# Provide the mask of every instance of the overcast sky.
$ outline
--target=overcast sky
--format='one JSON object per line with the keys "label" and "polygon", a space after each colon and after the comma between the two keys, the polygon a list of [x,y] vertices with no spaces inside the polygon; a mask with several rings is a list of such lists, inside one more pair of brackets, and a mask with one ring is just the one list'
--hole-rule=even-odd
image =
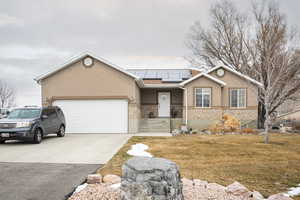
{"label": "overcast sky", "polygon": [[[40,104],[40,87],[32,80],[37,76],[55,68],[60,64],[83,51],[90,51],[113,62],[122,66],[140,65],[144,62],[146,64],[153,62],[158,65],[160,62],[172,65],[180,65],[186,63],[179,58],[190,53],[183,43],[190,26],[197,20],[206,26],[209,22],[208,11],[214,0],[46,0],[12,0],[6,1],[2,0],[0,8],[0,80],[5,80],[17,90],[17,102],[19,106],[25,105]],[[282,11],[286,13],[290,24],[298,25],[300,17],[300,0],[283,0],[281,4]],[[234,0],[241,10],[248,10],[250,6],[250,0]]]}

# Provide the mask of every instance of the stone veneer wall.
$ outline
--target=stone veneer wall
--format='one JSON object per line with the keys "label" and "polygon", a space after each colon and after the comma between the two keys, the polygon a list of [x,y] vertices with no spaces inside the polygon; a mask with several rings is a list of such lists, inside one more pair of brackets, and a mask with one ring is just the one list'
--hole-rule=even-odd
{"label": "stone veneer wall", "polygon": [[154,117],[157,117],[158,115],[158,105],[156,104],[154,105],[141,105],[141,114],[142,118],[149,118],[149,113],[152,112]]}
{"label": "stone veneer wall", "polygon": [[[207,128],[221,120],[223,114],[227,114],[231,115],[240,120],[242,125],[248,124],[249,122],[249,127],[254,128],[256,128],[256,123],[252,123],[257,120],[257,110],[255,109],[226,109],[224,110],[220,108],[206,109],[202,109],[192,108],[188,110],[188,126],[191,128],[200,130],[203,129]],[[183,116],[184,114],[183,120],[184,122],[185,116],[185,110],[183,107]],[[251,126],[250,124],[251,121]]]}
{"label": "stone veneer wall", "polygon": [[171,122],[171,130],[180,129],[181,129],[181,125],[185,122],[183,122],[183,118],[172,118],[170,124]]}
{"label": "stone veneer wall", "polygon": [[[141,114],[142,118],[149,118],[149,113],[151,112],[153,113],[153,117],[158,117],[158,105],[156,104],[152,104],[154,105],[141,105]],[[183,106],[181,105],[171,105],[171,113],[175,111],[177,112],[177,114],[175,118],[182,118],[183,114],[182,112]],[[172,117],[172,114],[171,115]]]}
{"label": "stone veneer wall", "polygon": [[139,122],[141,118],[141,110],[139,105],[135,103],[129,103],[128,106],[128,132],[131,133],[137,133],[139,130]]}

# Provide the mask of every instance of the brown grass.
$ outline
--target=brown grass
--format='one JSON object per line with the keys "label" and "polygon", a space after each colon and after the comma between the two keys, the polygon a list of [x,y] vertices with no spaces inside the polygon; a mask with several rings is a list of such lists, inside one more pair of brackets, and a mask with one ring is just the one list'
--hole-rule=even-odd
{"label": "brown grass", "polygon": [[163,137],[132,137],[125,146],[123,146],[120,150],[99,172],[103,174],[111,173],[121,175],[121,164],[131,157],[125,154],[132,144],[139,143],[144,143],[150,147],[149,152],[156,157],[163,157],[174,161],[179,165],[182,176],[188,178],[197,178],[211,182],[215,182],[223,185],[227,185],[235,181],[239,181],[250,189],[259,191],[266,196],[277,193],[286,191],[288,188],[300,183],[300,135],[286,135],[272,134],[270,144],[263,144],[263,140],[262,136],[254,135],[237,135],[215,136],[201,136],[197,135],[189,136]]}

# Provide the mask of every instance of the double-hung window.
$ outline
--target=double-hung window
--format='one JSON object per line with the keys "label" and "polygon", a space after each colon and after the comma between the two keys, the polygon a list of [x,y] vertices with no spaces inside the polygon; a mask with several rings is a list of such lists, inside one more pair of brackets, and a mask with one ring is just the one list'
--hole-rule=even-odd
{"label": "double-hung window", "polygon": [[207,108],[211,107],[211,88],[195,88],[195,105],[196,107]]}
{"label": "double-hung window", "polygon": [[240,88],[242,89],[230,89],[230,107],[233,108],[245,108],[246,106],[246,89],[244,88]]}

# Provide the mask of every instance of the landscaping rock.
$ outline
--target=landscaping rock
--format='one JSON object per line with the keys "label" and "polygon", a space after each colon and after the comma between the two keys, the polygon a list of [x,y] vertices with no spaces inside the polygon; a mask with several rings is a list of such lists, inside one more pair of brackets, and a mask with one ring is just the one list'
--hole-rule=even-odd
{"label": "landscaping rock", "polygon": [[293,199],[289,197],[284,195],[285,194],[280,193],[278,194],[272,195],[266,200],[293,200]]}
{"label": "landscaping rock", "polygon": [[90,184],[95,184],[103,182],[102,181],[102,175],[100,174],[90,174],[92,175],[88,175],[87,179],[87,183]]}
{"label": "landscaping rock", "polygon": [[250,196],[250,199],[253,200],[264,200],[264,198],[262,194],[257,191],[253,191]]}
{"label": "landscaping rock", "polygon": [[161,158],[139,157],[135,157],[128,160],[122,167],[121,197],[122,200],[183,200],[182,188],[182,184],[178,167],[174,162]]}
{"label": "landscaping rock", "polygon": [[228,186],[227,185],[226,192],[232,194],[236,196],[245,196],[250,195],[250,191],[244,186],[238,182],[235,182],[233,183]]}
{"label": "landscaping rock", "polygon": [[194,179],[193,181],[195,186],[202,187],[206,187],[208,183],[207,181],[203,181],[198,179]]}
{"label": "landscaping rock", "polygon": [[210,183],[208,184],[207,185],[207,189],[211,190],[220,191],[224,191],[225,193],[226,187],[223,186],[216,183]]}
{"label": "landscaping rock", "polygon": [[182,134],[180,133],[182,132],[178,129],[174,129],[172,132],[172,135],[175,136]]}
{"label": "landscaping rock", "polygon": [[[174,180],[172,176],[168,178],[167,177],[163,178],[164,173],[163,172],[153,175],[149,172],[156,172],[151,167],[149,171],[145,168],[139,168],[139,172],[137,176],[133,176],[133,179],[130,179],[130,175],[134,175],[133,169],[129,169],[128,177],[128,183],[125,183],[128,188],[124,190],[123,180],[122,178],[122,183],[112,184],[107,183],[93,184],[85,184],[78,187],[71,197],[67,200],[130,200],[176,200],[179,198],[166,197],[166,180]],[[227,188],[215,183],[208,184],[206,181],[202,181],[198,179],[191,180],[184,178],[182,180],[183,185],[182,189],[183,195],[180,200],[190,200],[293,200],[284,194],[279,194],[273,195],[266,199],[257,191],[250,192],[250,196],[244,196],[243,194],[249,194],[244,192],[241,196],[237,196],[232,193],[227,193]],[[125,192],[132,192],[134,195],[124,197],[127,193]],[[231,183],[231,189],[239,185],[236,182],[233,186]],[[141,173],[147,174],[145,179],[144,177],[139,175]],[[143,182],[133,182],[137,179],[142,181]],[[172,192],[174,187],[169,187]],[[121,192],[120,184],[123,187]],[[143,181],[141,180],[150,180],[148,181]],[[180,180],[179,178],[175,180]]]}
{"label": "landscaping rock", "polygon": [[105,175],[103,179],[103,182],[106,183],[112,184],[116,184],[121,182],[121,178],[120,177],[116,175],[108,174],[109,175]]}
{"label": "landscaping rock", "polygon": [[194,182],[192,180],[184,178],[181,179],[181,180],[184,186],[185,185],[190,186],[194,186]]}
{"label": "landscaping rock", "polygon": [[120,190],[116,189],[110,187],[110,185],[101,183],[102,184],[90,184],[85,188],[81,191],[77,193],[75,193],[67,200],[120,200]]}

